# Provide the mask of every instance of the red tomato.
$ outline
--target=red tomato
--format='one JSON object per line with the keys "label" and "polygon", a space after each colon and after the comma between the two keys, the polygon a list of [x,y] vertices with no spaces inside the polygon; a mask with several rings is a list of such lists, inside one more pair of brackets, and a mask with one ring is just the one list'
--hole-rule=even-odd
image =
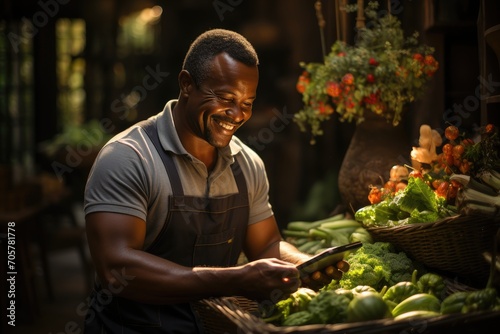
{"label": "red tomato", "polygon": [[433,189],[438,189],[440,184],[444,181],[441,179],[436,179],[434,180],[433,180],[431,184],[432,184]]}
{"label": "red tomato", "polygon": [[465,150],[463,145],[459,144],[458,144],[453,147],[453,156],[456,157],[461,157]]}
{"label": "red tomato", "polygon": [[465,159],[464,159],[461,164],[460,163],[459,169],[462,174],[466,174],[470,171],[471,165],[471,163]]}
{"label": "red tomato", "polygon": [[442,146],[444,147],[442,148],[444,156],[449,156],[453,154],[453,145],[449,143],[446,143],[446,144]]}
{"label": "red tomato", "polygon": [[465,138],[464,140],[463,138],[462,145],[465,147],[469,146],[474,145],[474,141],[470,138]]}
{"label": "red tomato", "polygon": [[448,194],[449,182],[445,181],[443,181],[436,190],[436,194],[439,196],[446,198],[447,198]]}
{"label": "red tomato", "polygon": [[459,134],[459,130],[456,126],[450,125],[445,130],[445,136],[448,140],[452,141],[458,138]]}
{"label": "red tomato", "polygon": [[416,170],[412,170],[409,174],[410,179],[411,177],[415,178],[419,178],[423,179],[423,175],[420,171]]}
{"label": "red tomato", "polygon": [[382,201],[382,193],[380,189],[376,187],[372,187],[369,193],[368,198],[369,202],[372,204],[376,204]]}

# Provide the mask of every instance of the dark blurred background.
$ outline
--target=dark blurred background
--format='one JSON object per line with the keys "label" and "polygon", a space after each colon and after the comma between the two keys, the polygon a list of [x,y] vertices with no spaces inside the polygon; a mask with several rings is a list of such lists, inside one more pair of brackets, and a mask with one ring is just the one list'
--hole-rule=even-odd
{"label": "dark blurred background", "polygon": [[[46,283],[29,282],[35,293],[23,293],[37,305],[55,303],[58,283],[47,283],[51,278],[48,272],[57,270],[57,264],[51,266],[51,249],[76,249],[76,260],[68,261],[75,266],[75,279],[86,287],[87,282],[81,277],[79,261],[85,261],[86,274],[91,273],[84,243],[79,246],[83,223],[81,204],[85,181],[96,153],[109,137],[136,122],[161,111],[166,101],[178,96],[177,77],[185,52],[194,38],[207,29],[216,27],[232,29],[245,35],[255,47],[260,57],[260,84],[252,118],[237,135],[254,149],[265,161],[271,187],[270,198],[281,227],[293,219],[315,219],[324,217],[341,203],[336,183],[336,176],[355,127],[352,123],[340,123],[334,115],[325,126],[325,133],[312,147],[309,134],[301,132],[290,117],[301,108],[301,97],[294,87],[302,70],[298,63],[322,61],[322,47],[314,0],[212,0],[208,1],[194,0],[85,0],[1,0],[0,5],[0,198],[1,224],[17,220],[18,227],[36,235],[25,240],[28,258],[34,244],[41,258],[31,257],[35,267],[33,276]],[[449,120],[458,118],[462,129],[472,130],[489,122],[499,124],[500,81],[498,60],[500,11],[496,0],[448,0],[393,0],[380,2],[382,10],[395,9],[407,34],[418,31],[423,42],[434,47],[440,67],[424,98],[410,106],[404,125],[414,140],[418,140],[418,128],[424,123],[443,130]],[[326,23],[324,36],[327,49],[338,38],[353,42],[355,15],[337,11],[340,3],[357,1],[319,0]],[[34,316],[18,311],[19,320],[37,328],[45,313],[34,310]],[[86,301],[83,293],[69,308],[74,315],[77,302]],[[68,235],[58,235],[61,226],[69,226]],[[43,204],[43,216],[37,214],[41,202],[49,202],[49,208]],[[23,224],[33,220],[38,224]]]}

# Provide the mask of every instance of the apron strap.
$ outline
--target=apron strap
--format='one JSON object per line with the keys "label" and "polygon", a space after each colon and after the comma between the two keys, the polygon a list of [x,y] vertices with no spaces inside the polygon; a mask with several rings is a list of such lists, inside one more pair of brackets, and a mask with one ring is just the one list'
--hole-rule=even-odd
{"label": "apron strap", "polygon": [[[171,155],[166,152],[161,145],[158,134],[156,123],[153,119],[148,119],[140,122],[138,125],[143,128],[154,145],[162,160],[169,177],[171,184],[174,197],[175,196],[183,196],[184,194],[179,175]],[[231,167],[238,189],[239,193],[247,194],[247,187],[245,178],[237,160],[235,159]]]}
{"label": "apron strap", "polygon": [[231,163],[231,168],[236,182],[239,194],[241,194],[247,198],[248,197],[248,193],[247,189],[246,180],[244,176],[240,166],[236,158],[235,157],[233,165]]}
{"label": "apron strap", "polygon": [[171,154],[166,153],[161,145],[158,134],[156,123],[152,118],[139,122],[139,126],[143,128],[150,139],[154,145],[162,160],[170,180],[171,185],[174,196],[183,196],[184,194],[183,189],[178,172],[176,168],[173,160]]}

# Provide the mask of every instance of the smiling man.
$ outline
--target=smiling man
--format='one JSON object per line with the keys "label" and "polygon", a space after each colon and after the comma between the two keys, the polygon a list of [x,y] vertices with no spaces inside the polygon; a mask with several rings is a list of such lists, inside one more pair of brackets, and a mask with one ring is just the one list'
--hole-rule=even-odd
{"label": "smiling man", "polygon": [[[251,116],[259,78],[257,54],[248,41],[235,32],[215,28],[204,33],[195,40],[188,51],[178,78],[180,91],[178,99],[169,101],[162,112],[119,133],[103,147],[90,173],[85,193],[85,213],[89,247],[96,270],[96,287],[93,291],[85,328],[86,333],[194,333],[203,331],[189,303],[206,297],[239,295],[258,300],[274,300],[277,292],[282,298],[297,290],[301,281],[295,265],[309,257],[282,240],[268,198],[269,187],[264,165],[260,157],[233,135]],[[242,251],[246,256],[248,263],[237,263]]]}

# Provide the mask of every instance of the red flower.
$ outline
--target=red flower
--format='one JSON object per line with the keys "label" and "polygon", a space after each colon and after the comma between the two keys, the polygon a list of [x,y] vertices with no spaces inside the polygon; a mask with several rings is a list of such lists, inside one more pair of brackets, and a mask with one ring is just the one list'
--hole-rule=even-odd
{"label": "red flower", "polygon": [[323,103],[322,101],[318,103],[318,110],[320,114],[327,114],[325,115],[331,114],[334,112],[333,108],[328,104]]}
{"label": "red flower", "polygon": [[348,97],[347,97],[344,104],[345,104],[346,109],[351,109],[355,108],[355,104],[354,101],[353,101],[351,96],[350,96]]}
{"label": "red flower", "polygon": [[307,86],[302,82],[299,81],[296,85],[296,88],[299,93],[303,94],[305,91]]}
{"label": "red flower", "polygon": [[372,93],[368,96],[363,98],[363,101],[367,104],[376,104],[378,101],[378,95],[376,93]]}
{"label": "red flower", "polygon": [[434,74],[437,70],[439,66],[439,64],[436,60],[432,55],[426,55],[423,62],[424,63],[425,71],[426,75],[429,77],[433,76]]}
{"label": "red flower", "polygon": [[350,73],[348,73],[344,75],[342,79],[342,82],[346,84],[347,85],[352,85],[354,82],[354,76]]}
{"label": "red flower", "polygon": [[432,55],[426,55],[424,59],[424,64],[428,65],[435,66],[436,62],[437,63],[435,59]]}
{"label": "red flower", "polygon": [[367,82],[372,83],[376,82],[375,81],[375,77],[374,75],[370,73],[371,74],[367,74],[366,78]]}
{"label": "red flower", "polygon": [[423,62],[423,57],[420,53],[416,53],[413,55],[413,59],[414,59],[420,62]]}
{"label": "red flower", "polygon": [[369,64],[372,66],[378,66],[379,64],[375,58],[371,57],[369,59]]}
{"label": "red flower", "polygon": [[296,88],[299,93],[304,93],[307,87],[310,82],[309,73],[306,71],[304,71],[301,76],[300,76],[296,85]]}
{"label": "red flower", "polygon": [[328,82],[327,85],[327,94],[333,97],[337,97],[341,95],[342,90],[339,83],[335,82]]}

